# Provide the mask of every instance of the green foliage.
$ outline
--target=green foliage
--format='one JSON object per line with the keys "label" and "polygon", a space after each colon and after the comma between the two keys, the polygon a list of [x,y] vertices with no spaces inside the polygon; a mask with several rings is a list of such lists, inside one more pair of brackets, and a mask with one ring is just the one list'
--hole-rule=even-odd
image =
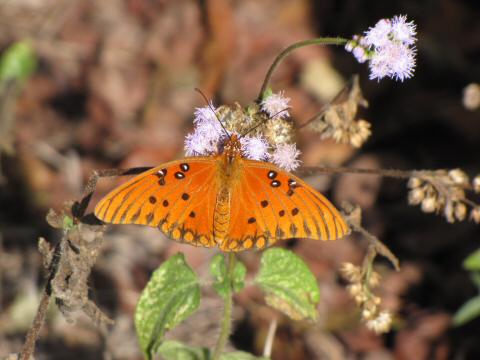
{"label": "green foliage", "polygon": [[29,77],[35,70],[37,61],[34,50],[28,42],[24,41],[16,42],[8,48],[0,59],[0,81],[13,80],[23,81]]}
{"label": "green foliage", "polygon": [[195,347],[188,346],[176,341],[166,341],[158,348],[158,353],[166,360],[208,360],[210,357],[210,353],[209,349],[205,348]]}
{"label": "green foliage", "polygon": [[[187,346],[179,342],[173,341],[166,341],[159,347],[158,352],[164,360],[207,360],[211,359],[211,355],[209,349],[205,348]],[[268,360],[266,357],[257,357],[245,352],[238,351],[224,354],[219,358],[222,360]]]}
{"label": "green foliage", "polygon": [[198,308],[200,300],[200,289],[198,277],[188,265],[185,260],[184,255],[180,253],[173,256],[159,267],[153,274],[150,280],[142,293],[135,312],[135,322],[137,334],[142,349],[147,358],[151,359],[162,343],[165,332],[174,327],[189,316]]}
{"label": "green foliage", "polygon": [[[210,265],[210,272],[215,280],[214,287],[218,294],[224,298],[228,296],[229,286],[230,281],[229,281],[227,272],[227,268],[223,254],[218,254],[214,256]],[[238,292],[243,289],[245,285],[244,282],[246,273],[246,269],[244,265],[240,262],[236,261],[234,271],[233,270],[232,287],[234,292]]]}
{"label": "green foliage", "polygon": [[[200,287],[198,277],[188,265],[183,255],[179,253],[166,261],[155,271],[141,295],[135,314],[135,324],[141,348],[147,358],[151,359],[158,352],[165,360],[209,360],[212,356],[211,350],[205,348],[188,346],[174,341],[164,341],[165,332],[174,327],[189,316],[198,308],[200,299]],[[320,297],[316,279],[302,260],[290,251],[278,248],[273,248],[263,252],[260,270],[254,281],[265,291],[267,304],[296,320],[316,318],[316,306]],[[238,292],[245,287],[246,267],[238,261],[228,262],[223,254],[217,254],[211,261],[210,272],[214,279],[214,288],[225,300],[230,299],[232,292]],[[219,356],[223,360],[244,360],[267,359],[242,352],[233,352]],[[68,223],[68,218],[63,221]]]}
{"label": "green foliage", "polygon": [[467,270],[472,271],[480,271],[480,249],[477,249],[476,251],[471,254],[465,259],[463,263],[463,267]]}
{"label": "green foliage", "polygon": [[469,300],[464,304],[459,309],[454,316],[453,321],[454,326],[460,326],[480,316],[480,295]]}
{"label": "green foliage", "polygon": [[260,270],[254,281],[266,292],[266,300],[269,305],[284,313],[291,318],[295,320],[308,319],[316,319],[317,314],[316,305],[319,302],[320,294],[316,279],[302,259],[293,253],[287,250],[279,248],[271,248],[263,253],[262,257]]}
{"label": "green foliage", "polygon": [[[472,298],[462,305],[457,311],[454,316],[453,321],[454,326],[460,326],[480,316],[480,295]],[[463,267],[467,270],[471,271],[471,278],[474,284],[480,289],[480,249],[477,249],[466,258],[463,263]]]}

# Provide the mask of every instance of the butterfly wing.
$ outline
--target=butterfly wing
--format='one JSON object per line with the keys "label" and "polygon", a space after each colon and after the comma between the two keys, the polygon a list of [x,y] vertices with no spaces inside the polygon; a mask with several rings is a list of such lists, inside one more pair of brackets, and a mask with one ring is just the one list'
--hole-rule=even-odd
{"label": "butterfly wing", "polygon": [[213,219],[213,211],[218,190],[218,183],[216,179],[216,162],[214,157],[195,157],[166,163],[141,174],[115,189],[103,198],[96,206],[94,212],[97,218],[105,222],[115,224],[137,224],[157,227],[169,237],[174,240],[187,242],[193,245],[210,247],[215,246],[212,235]]}
{"label": "butterfly wing", "polygon": [[349,228],[338,211],[325,197],[299,178],[269,163],[244,159],[241,159],[240,179],[232,191],[232,203],[231,208],[229,237],[222,245],[223,250],[237,251],[254,247],[261,248],[270,245],[278,240],[293,238],[308,238],[322,240],[334,240],[343,236],[349,232]]}

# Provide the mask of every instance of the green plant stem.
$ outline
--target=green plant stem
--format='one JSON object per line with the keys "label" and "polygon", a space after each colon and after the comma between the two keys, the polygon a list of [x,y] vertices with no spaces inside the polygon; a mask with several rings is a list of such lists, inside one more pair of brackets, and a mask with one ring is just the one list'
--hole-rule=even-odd
{"label": "green plant stem", "polygon": [[261,101],[264,93],[269,85],[272,75],[276,67],[280,64],[283,59],[287,56],[294,50],[303,47],[311,45],[345,45],[348,40],[343,38],[338,37],[334,38],[324,37],[326,38],[318,38],[297,42],[291,45],[286,48],[277,56],[272,64],[269,69],[266,75],[260,91],[257,98],[257,102]]}
{"label": "green plant stem", "polygon": [[223,315],[222,319],[221,328],[221,332],[212,356],[212,360],[219,360],[222,353],[228,340],[230,334],[231,328],[232,316],[233,294],[233,280],[235,265],[236,260],[235,253],[231,252],[227,254],[227,278],[229,283],[228,290],[225,296]]}

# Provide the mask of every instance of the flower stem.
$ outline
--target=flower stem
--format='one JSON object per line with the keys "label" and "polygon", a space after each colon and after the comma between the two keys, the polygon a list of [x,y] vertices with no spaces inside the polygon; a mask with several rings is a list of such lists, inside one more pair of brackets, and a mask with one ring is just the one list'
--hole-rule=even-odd
{"label": "flower stem", "polygon": [[212,356],[212,360],[219,360],[222,353],[228,340],[230,334],[231,328],[232,316],[233,294],[233,280],[235,265],[236,260],[235,253],[231,252],[227,254],[227,274],[226,274],[229,284],[227,293],[225,294],[223,314],[221,326],[221,332]]}
{"label": "flower stem", "polygon": [[326,38],[319,38],[311,39],[294,43],[283,50],[275,59],[268,71],[265,78],[260,91],[257,98],[257,102],[260,102],[262,100],[264,92],[265,92],[270,82],[273,73],[275,69],[285,57],[289,55],[293,50],[306,46],[313,45],[342,45],[346,44],[348,40],[340,37],[332,38],[324,37]]}

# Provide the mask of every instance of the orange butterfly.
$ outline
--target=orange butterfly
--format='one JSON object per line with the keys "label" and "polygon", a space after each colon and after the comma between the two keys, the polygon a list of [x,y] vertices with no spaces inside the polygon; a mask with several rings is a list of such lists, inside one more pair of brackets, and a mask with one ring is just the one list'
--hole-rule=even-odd
{"label": "orange butterfly", "polygon": [[255,247],[261,249],[283,239],[304,238],[334,240],[347,234],[349,230],[343,218],[331,203],[322,195],[300,179],[270,163],[246,159],[242,156],[239,138],[232,134],[220,155],[191,157],[166,163],[143,173],[115,189],[99,202],[94,211],[96,217],[105,222],[116,224],[137,224],[157,227],[171,239],[205,247],[219,246],[222,251],[240,251]]}

